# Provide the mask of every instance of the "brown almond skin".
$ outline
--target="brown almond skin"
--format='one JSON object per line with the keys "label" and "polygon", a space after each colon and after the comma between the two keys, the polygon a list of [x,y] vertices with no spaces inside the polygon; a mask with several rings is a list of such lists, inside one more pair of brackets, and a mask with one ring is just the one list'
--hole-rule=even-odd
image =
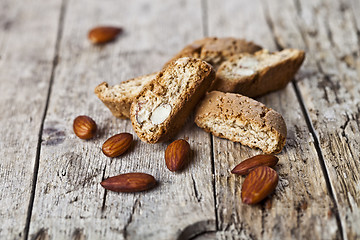
{"label": "brown almond skin", "polygon": [[157,182],[153,176],[145,173],[127,173],[125,174],[121,174],[117,176],[111,177],[105,180],[100,183],[102,187],[109,190],[117,192],[137,192],[149,190],[155,186]]}
{"label": "brown almond skin", "polygon": [[279,160],[276,156],[272,155],[257,155],[255,156],[247,159],[243,161],[234,168],[231,172],[231,173],[241,175],[246,175],[255,168],[261,166],[266,166],[273,167],[277,164]]}
{"label": "brown almond skin", "polygon": [[246,204],[254,204],[258,203],[264,199],[270,194],[274,191],[278,183],[279,178],[277,172],[273,169],[269,167],[265,166],[260,166],[251,171],[247,177],[246,177],[244,182],[242,186],[242,190],[241,194],[242,202]]}
{"label": "brown almond skin", "polygon": [[178,171],[184,168],[184,167],[188,162],[189,155],[191,150],[190,147],[189,143],[185,140],[181,139],[175,141],[168,145],[165,152],[165,161],[167,168],[171,171]]}
{"label": "brown almond skin", "polygon": [[101,44],[109,42],[114,40],[117,36],[119,34],[122,32],[122,28],[110,26],[99,26],[94,28],[89,31],[88,36],[89,40],[94,44]]}
{"label": "brown almond skin", "polygon": [[128,150],[132,144],[133,138],[132,134],[128,133],[122,133],[114,135],[105,141],[102,147],[102,151],[106,156],[111,157],[115,157],[119,156]]}
{"label": "brown almond skin", "polygon": [[88,139],[93,138],[97,130],[97,126],[94,120],[87,116],[82,115],[75,118],[73,124],[73,130],[76,135],[77,136],[81,139]]}

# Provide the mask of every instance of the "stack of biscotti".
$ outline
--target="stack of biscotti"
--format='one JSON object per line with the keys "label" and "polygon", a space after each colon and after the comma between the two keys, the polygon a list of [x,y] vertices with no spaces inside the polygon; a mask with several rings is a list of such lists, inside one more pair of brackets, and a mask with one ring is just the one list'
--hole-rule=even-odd
{"label": "stack of biscotti", "polygon": [[[194,42],[183,49],[165,65],[165,67],[172,61],[185,56],[198,58],[211,63],[218,68],[216,75],[216,79],[211,89],[226,92],[239,93],[251,97],[255,97],[284,88],[293,78],[303,62],[305,55],[303,51],[295,49],[286,49],[280,52],[270,53],[266,50],[261,50],[260,46],[242,39],[226,38],[205,38]],[[94,90],[97,95],[117,118],[130,118],[130,106],[132,101],[142,89],[144,85],[150,81],[155,77],[157,73],[141,76],[121,83],[110,88],[106,82],[101,84]]]}
{"label": "stack of biscotti", "polygon": [[[205,113],[205,110],[198,110],[196,116],[196,124],[217,136],[242,143],[248,146],[262,149],[265,153],[277,153],[283,148],[286,136],[286,128],[285,123],[280,114],[266,107],[262,104],[247,97],[256,97],[285,87],[293,78],[304,60],[304,52],[296,49],[286,49],[280,52],[270,53],[254,43],[248,42],[242,39],[226,38],[205,38],[188,45],[164,65],[163,71],[129,80],[109,88],[106,82],[101,84],[94,90],[98,96],[117,118],[131,118],[134,129],[141,140],[150,143],[154,143],[170,138],[179,130],[194,107],[206,91],[211,91],[200,104],[200,109],[211,109],[217,114]],[[265,119],[258,119],[251,117],[259,115]],[[232,92],[241,94],[225,94],[220,92]],[[240,120],[242,127],[235,126]],[[235,135],[237,131],[242,132],[241,136]],[[215,108],[211,105],[220,106],[220,110]],[[220,111],[225,111],[229,113],[224,115]],[[245,125],[246,119],[250,120]],[[214,70],[217,70],[215,78]],[[249,104],[247,108],[245,102]],[[234,107],[238,105],[243,107]]]}
{"label": "stack of biscotti", "polygon": [[[249,42],[243,39],[229,38],[220,38],[210,37],[195,41],[184,48],[169,61],[164,65],[164,69],[172,62],[179,58],[186,57],[197,58],[205,61],[211,64],[216,69],[226,60],[237,54],[244,53],[255,53],[263,48],[251,42]],[[156,77],[156,73],[142,76],[128,80],[114,86],[109,86],[105,81],[95,88],[95,92],[98,97],[110,110],[115,117],[122,118],[130,118],[130,105],[145,85]]]}

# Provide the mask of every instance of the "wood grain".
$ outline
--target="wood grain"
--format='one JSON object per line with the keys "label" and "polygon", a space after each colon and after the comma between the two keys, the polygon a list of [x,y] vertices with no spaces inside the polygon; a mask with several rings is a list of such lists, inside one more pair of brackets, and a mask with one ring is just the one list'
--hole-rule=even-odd
{"label": "wood grain", "polygon": [[[92,239],[185,239],[204,231],[215,229],[215,216],[212,186],[211,157],[211,147],[209,135],[197,128],[191,119],[177,138],[187,138],[193,151],[191,164],[186,170],[178,174],[170,172],[165,166],[164,153],[168,143],[152,145],[141,142],[137,137],[130,151],[118,158],[111,159],[101,154],[101,145],[108,137],[121,132],[129,132],[134,134],[130,121],[116,119],[93,93],[95,86],[104,81],[114,84],[127,79],[159,70],[168,59],[188,42],[199,38],[202,33],[200,2],[186,1],[174,2],[152,1],[136,1],[127,2],[109,1],[105,3],[96,1],[69,1],[67,5],[58,63],[55,75],[48,113],[45,120],[40,166],[30,232],[32,238],[43,232],[51,238],[68,239],[74,236]],[[143,172],[153,175],[160,184],[152,190],[142,193],[128,194],[106,191],[98,184],[105,178],[127,172]],[[87,30],[96,25],[107,23],[123,26],[124,32],[115,42],[102,46],[92,46],[86,38]],[[80,114],[88,115],[96,121],[101,131],[93,141],[84,141],[77,138],[73,133],[71,128],[73,119]],[[60,142],[51,131],[64,133],[64,137]],[[175,25],[176,19],[184,19]]]}
{"label": "wood grain", "polygon": [[[35,0],[30,2],[2,0],[0,4],[0,125],[0,239],[360,239],[359,149],[360,105],[360,2],[356,0],[327,1],[323,0],[268,1],[264,0],[245,1],[195,0],[165,1],[157,0],[115,1],[58,0],[54,1]],[[242,160],[260,153],[236,143],[210,136],[194,125],[192,116],[177,137],[187,139],[192,149],[190,165],[179,173],[172,173],[165,167],[164,152],[169,142],[153,145],[143,143],[135,136],[130,121],[116,119],[93,93],[95,87],[104,81],[112,85],[128,79],[160,70],[163,64],[187,44],[206,36],[246,38],[273,51],[290,47],[304,49],[307,55],[306,61],[293,82],[283,89],[257,99],[284,115],[288,130],[287,142],[276,168],[281,180],[274,194],[257,206],[248,206],[241,203],[241,188],[244,178],[230,173],[231,169]],[[127,172],[145,172],[153,175],[160,184],[148,192],[129,194],[106,191],[99,183],[105,178]],[[108,137],[121,132],[131,132],[136,139],[129,152],[118,158],[107,158],[101,151],[102,144]],[[95,47],[87,39],[88,30],[99,25],[113,25],[122,27],[124,31],[115,42]],[[72,122],[77,115],[89,115],[97,122],[99,130],[95,139],[86,141],[77,138],[72,130]]]}
{"label": "wood grain", "polygon": [[0,190],[0,239],[20,239],[26,237],[27,216],[31,200],[34,174],[33,170],[36,165],[39,136],[43,116],[46,106],[46,102],[54,58],[61,1],[51,1],[47,2],[36,0],[27,3],[4,0],[0,2],[0,93],[0,126]]}
{"label": "wood grain", "polygon": [[[329,217],[328,213],[334,207],[329,195],[312,137],[309,131],[293,87],[290,83],[285,89],[267,95],[258,99],[267,106],[274,109],[282,114],[286,122],[288,131],[287,142],[283,151],[278,156],[280,160],[276,168],[280,176],[279,184],[273,196],[257,206],[247,206],[241,202],[241,188],[244,178],[231,174],[230,170],[241,161],[262,152],[214,137],[214,157],[215,165],[218,227],[219,231],[216,236],[221,239],[235,238],[257,239],[335,239],[340,237],[336,219],[334,215]],[[236,34],[235,36],[253,40],[264,47],[274,51],[276,47],[271,31],[266,21],[261,2],[257,1],[240,1],[224,4],[220,1],[213,0],[209,2],[209,35],[224,36]],[[301,45],[292,44],[287,47],[301,48]],[[227,18],[228,14],[233,18]]]}
{"label": "wood grain", "polygon": [[[319,142],[321,153],[334,197],[339,212],[344,239],[359,239],[360,231],[358,227],[360,223],[360,212],[359,208],[360,200],[358,181],[360,172],[358,144],[360,100],[359,78],[360,74],[359,47],[359,36],[355,33],[358,31],[357,24],[359,5],[354,2],[353,6],[348,1],[296,1],[281,5],[275,4],[269,5],[269,14],[274,26],[276,38],[281,39],[280,44],[284,47],[288,46],[295,41],[302,47],[307,49],[308,57],[306,64],[308,71],[303,72],[303,76],[297,83],[308,112],[314,132]],[[278,14],[281,7],[281,13],[286,12],[289,14]]]}

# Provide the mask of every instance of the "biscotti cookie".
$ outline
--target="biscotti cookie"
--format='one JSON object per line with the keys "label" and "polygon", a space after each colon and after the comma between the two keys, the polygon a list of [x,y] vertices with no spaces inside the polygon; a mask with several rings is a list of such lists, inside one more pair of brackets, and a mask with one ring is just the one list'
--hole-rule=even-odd
{"label": "biscotti cookie", "polygon": [[243,53],[255,53],[263,48],[251,42],[249,42],[243,39],[238,39],[229,37],[225,38],[208,37],[203,39],[198,40],[188,45],[183,49],[168,62],[165,66],[170,62],[179,58],[184,57],[189,57],[198,58],[207,62],[211,64],[214,68],[216,70],[221,63],[236,54]]}
{"label": "biscotti cookie", "polygon": [[229,93],[225,93],[217,91],[213,91],[208,93],[197,109],[195,117],[195,123],[200,127],[216,136],[246,145],[252,148],[258,148],[267,153],[279,153],[285,145],[286,136],[287,132],[286,125],[282,116],[277,112],[267,107],[263,104],[255,100],[239,94]]}
{"label": "biscotti cookie", "polygon": [[95,93],[102,102],[107,106],[114,116],[123,119],[130,118],[130,108],[131,104],[136,97],[140,92],[145,85],[155,78],[157,73],[152,73],[154,74],[150,74],[125,81],[111,87],[105,82],[102,83],[95,88]]}
{"label": "biscotti cookie", "polygon": [[156,76],[156,78],[146,85],[132,104],[130,112],[132,124],[135,132],[141,140],[150,143],[154,143],[168,139],[175,135],[185,122],[188,116],[201,98],[209,88],[215,77],[215,73],[212,66],[203,61],[197,59],[185,57],[177,60],[171,63]]}
{"label": "biscotti cookie", "polygon": [[272,91],[278,90],[283,88],[291,81],[303,62],[305,55],[304,51],[293,49],[286,49],[282,51],[273,53],[264,50],[253,54],[241,54],[234,56],[221,64],[217,72],[215,81],[212,90],[216,90],[224,92],[230,92],[239,93],[251,97],[256,97]]}

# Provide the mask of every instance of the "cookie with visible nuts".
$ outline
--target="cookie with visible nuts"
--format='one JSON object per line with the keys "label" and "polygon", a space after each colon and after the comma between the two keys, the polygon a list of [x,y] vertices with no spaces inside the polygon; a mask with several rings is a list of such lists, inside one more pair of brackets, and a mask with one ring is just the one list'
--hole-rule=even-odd
{"label": "cookie with visible nuts", "polygon": [[262,49],[262,47],[244,39],[240,39],[229,37],[223,38],[211,37],[207,37],[196,41],[186,46],[168,62],[165,66],[166,66],[171,62],[179,58],[184,57],[189,57],[198,58],[207,62],[211,64],[214,68],[216,70],[222,62],[229,59],[234,55],[241,53],[254,53]]}
{"label": "cookie with visible nuts", "polygon": [[157,73],[153,73],[128,80],[121,83],[113,86],[109,86],[108,83],[104,82],[99,85],[95,88],[95,93],[102,102],[107,106],[114,116],[118,118],[125,119],[130,118],[130,108],[131,104],[140,92],[145,85],[155,78]]}
{"label": "cookie with visible nuts", "polygon": [[134,130],[141,140],[148,143],[154,143],[168,139],[175,135],[185,122],[188,116],[204,94],[209,88],[215,77],[215,73],[212,66],[203,61],[197,59],[185,57],[177,60],[171,63],[156,76],[156,78],[146,85],[132,104],[130,111],[131,119]]}
{"label": "cookie with visible nuts", "polygon": [[305,57],[304,51],[293,49],[286,49],[278,52],[270,53],[266,50],[260,51],[254,54],[239,54],[222,63],[219,68],[216,74],[216,79],[211,89],[219,91],[239,93],[251,97],[255,97],[263,95],[267,93],[284,88],[293,78],[300,67]]}
{"label": "cookie with visible nuts", "polygon": [[281,115],[272,109],[268,108],[263,104],[257,101],[239,94],[227,93],[216,91],[212,91],[205,96],[204,100],[200,103],[195,116],[195,123],[206,131],[210,132],[216,136],[246,145],[253,148],[258,148],[268,154],[280,152],[284,146],[287,132],[285,121]]}
{"label": "cookie with visible nuts", "polygon": [[[183,57],[189,57],[202,59],[212,64],[215,69],[225,60],[236,54],[245,52],[248,53],[253,53],[263,48],[251,42],[249,42],[243,39],[229,38],[224,38],[208,37],[196,41],[188,45],[183,49],[166,64],[164,68],[177,59]],[[114,86],[110,86],[105,82],[102,83],[95,88],[95,93],[98,97],[110,110],[114,116],[123,119],[130,118],[130,107],[132,102],[147,83],[154,79],[157,73],[146,75],[128,80]]]}

